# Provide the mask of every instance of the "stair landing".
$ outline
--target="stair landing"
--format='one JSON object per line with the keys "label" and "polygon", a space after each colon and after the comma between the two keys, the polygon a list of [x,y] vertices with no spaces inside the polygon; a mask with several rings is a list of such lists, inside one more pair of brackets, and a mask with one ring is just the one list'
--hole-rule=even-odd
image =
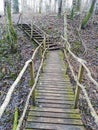
{"label": "stair landing", "polygon": [[62,58],[62,55],[60,51],[51,51],[48,53],[48,57],[45,62],[44,72],[41,75],[39,79],[39,81],[36,87],[36,105],[35,107],[31,106],[29,111],[28,113],[26,125],[25,130],[84,130],[84,127],[80,116],[79,111],[73,108],[74,100],[74,95],[70,81],[68,75],[64,75],[66,74],[64,73],[66,68],[64,62]]}

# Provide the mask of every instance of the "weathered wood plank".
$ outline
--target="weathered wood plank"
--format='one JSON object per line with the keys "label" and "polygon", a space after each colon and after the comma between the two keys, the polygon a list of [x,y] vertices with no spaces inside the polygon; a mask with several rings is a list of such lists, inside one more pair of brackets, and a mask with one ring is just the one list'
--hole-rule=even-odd
{"label": "weathered wood plank", "polygon": [[[38,83],[37,86],[46,86],[48,88],[49,86],[51,87],[52,86],[52,87],[59,87],[59,88],[69,88],[70,89],[69,87],[70,87],[70,84],[68,84],[68,86],[67,86],[67,84],[65,85],[64,84],[59,84],[59,83],[52,83],[52,82],[49,84],[48,83],[45,83],[45,82],[43,83],[43,82]],[[69,86],[69,87],[68,87]]]}
{"label": "weathered wood plank", "polygon": [[65,94],[68,94],[73,95],[73,92],[67,91],[50,91],[46,90],[48,91],[42,90],[37,90],[38,93],[48,93],[52,94],[50,93],[56,94],[54,93],[59,94],[63,94],[61,95]]}
{"label": "weathered wood plank", "polygon": [[73,93],[73,90],[69,89],[64,89],[60,88],[62,89],[59,88],[55,89],[57,88],[52,88],[40,87],[35,88],[39,91],[40,90],[50,91],[54,91],[59,92],[57,91],[61,92],[65,92],[64,91]]}
{"label": "weathered wood plank", "polygon": [[68,91],[73,92],[72,88],[60,87],[56,87],[52,86],[54,87],[47,86],[49,87],[43,86],[37,86],[37,88],[36,86],[37,90],[43,90],[48,91],[46,90],[56,91],[54,90],[59,91]]}
{"label": "weathered wood plank", "polygon": [[38,117],[34,116],[36,117],[29,116],[28,117],[27,121],[32,122],[38,122],[43,123],[47,123],[51,124],[49,123],[56,124],[69,125],[83,125],[81,121],[82,120],[76,119],[72,119],[66,118],[68,119],[64,118],[65,119],[59,118],[55,118],[51,117],[53,118],[49,117],[51,118],[47,117]]}
{"label": "weathered wood plank", "polygon": [[62,101],[74,101],[74,98],[72,97],[68,98],[68,96],[64,97],[59,96],[61,97],[55,96],[46,96],[48,97],[42,96],[37,96],[36,99],[41,99],[39,100],[43,99],[54,100],[52,99],[59,101],[57,100]]}
{"label": "weathered wood plank", "polygon": [[84,127],[82,126],[68,125],[52,124],[46,123],[36,123],[28,122],[26,129],[27,128],[26,130],[28,130],[29,127],[29,130],[35,129],[39,129],[39,128],[43,130],[84,130]]}
{"label": "weathered wood plank", "polygon": [[49,98],[53,99],[58,98],[65,100],[68,98],[69,99],[74,99],[74,95],[70,95],[69,97],[69,95],[65,95],[53,94],[48,94],[42,93],[44,94],[39,93],[41,94],[37,93],[36,94],[36,98],[40,98],[38,97],[42,98],[40,97],[45,98]]}
{"label": "weathered wood plank", "polygon": [[[51,80],[53,82],[57,82],[59,84],[66,84],[66,82],[62,79],[60,78],[56,79],[58,78],[54,78],[50,77],[52,78],[48,77],[46,78],[48,79],[43,80],[45,79],[40,79],[40,82],[44,83],[44,82],[48,83],[46,82],[51,83]],[[70,83],[69,80],[68,82]]]}
{"label": "weathered wood plank", "polygon": [[73,104],[61,104],[49,103],[48,104],[43,102],[38,102],[38,106],[42,108],[42,107],[49,108],[49,107],[52,108],[59,108],[62,109],[60,108],[64,109],[68,109],[73,108]]}
{"label": "weathered wood plank", "polygon": [[56,108],[57,109],[53,108],[49,108],[45,109],[47,108],[42,108],[40,109],[39,107],[35,107],[31,106],[30,109],[30,111],[36,111],[45,112],[49,112],[62,113],[68,113],[79,114],[79,110],[77,109],[70,109],[72,108],[68,109],[64,109]]}
{"label": "weathered wood plank", "polygon": [[[53,82],[48,81],[46,80],[42,80],[44,81],[40,81],[40,83],[44,83],[42,84],[49,83],[55,85],[62,85],[66,86],[64,85],[69,84],[71,86],[70,82],[69,81],[63,82],[59,82],[59,79],[57,83],[56,81]],[[49,77],[47,76],[47,79],[51,77]],[[49,85],[50,84],[48,84],[48,85]]]}
{"label": "weathered wood plank", "polygon": [[59,118],[63,119],[61,118],[66,119],[77,119],[81,120],[80,115],[79,114],[67,113],[61,113],[57,112],[59,113],[53,112],[46,112],[40,111],[42,112],[38,111],[30,111],[28,115],[29,116],[35,117],[33,116],[40,117],[50,117],[55,118]]}
{"label": "weathered wood plank", "polygon": [[63,104],[69,104],[70,105],[75,103],[72,101],[60,100],[55,100],[51,99],[53,100],[47,99],[37,99],[35,100],[39,103],[47,103],[48,104],[49,103],[54,104],[58,104],[63,105],[61,104],[65,105]]}
{"label": "weathered wood plank", "polygon": [[69,94],[68,93],[64,94],[52,93],[44,93],[36,92],[36,96],[42,96],[40,95],[45,96],[54,96],[63,97],[67,97],[64,95],[66,95],[70,97],[71,97],[75,96],[72,94],[69,96]]}

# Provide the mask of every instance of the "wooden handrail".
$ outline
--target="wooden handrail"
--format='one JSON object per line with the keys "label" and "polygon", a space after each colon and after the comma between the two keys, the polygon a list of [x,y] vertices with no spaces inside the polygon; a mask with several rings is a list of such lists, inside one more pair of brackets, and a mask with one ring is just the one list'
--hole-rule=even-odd
{"label": "wooden handrail", "polygon": [[39,49],[43,44],[43,41],[35,50],[30,60],[26,61],[24,67],[23,68],[16,79],[12,85],[9,89],[5,99],[0,108],[0,118],[1,118],[3,114],[11,99],[11,97],[17,84],[18,84],[22,77],[27,68],[34,58]]}
{"label": "wooden handrail", "polygon": [[62,36],[60,37],[64,40],[65,40],[67,45],[68,51],[76,61],[78,61],[82,66],[83,64],[83,66],[87,72],[87,75],[90,80],[96,85],[97,88],[98,86],[98,84],[96,80],[91,76],[91,72],[90,71],[85,64],[86,62],[86,61],[78,57],[70,50],[71,48],[71,47],[68,41],[66,41],[66,39]]}
{"label": "wooden handrail", "polygon": [[0,108],[0,118],[1,118],[6,108],[10,101],[12,94],[13,93],[16,86],[19,82],[27,68],[29,64],[32,60],[30,60],[32,59],[28,60],[25,64],[23,68],[14,82],[8,91],[8,92],[4,101]]}
{"label": "wooden handrail", "polygon": [[26,113],[29,102],[31,96],[36,86],[38,80],[39,74],[41,70],[43,63],[45,55],[47,49],[45,49],[45,51],[43,53],[42,60],[40,66],[38,70],[37,75],[35,79],[35,82],[33,86],[28,95],[25,105],[22,115],[19,120],[19,122],[17,126],[16,130],[20,130],[20,128],[21,126]]}
{"label": "wooden handrail", "polygon": [[63,37],[61,38],[66,41],[67,45],[66,44],[67,48],[66,46],[67,50],[65,50],[64,48],[63,52],[64,50],[64,54],[66,58],[68,64],[73,76],[75,81],[78,87],[79,86],[81,88],[84,94],[86,100],[88,104],[91,114],[95,120],[95,122],[98,126],[98,116],[92,105],[86,90],[85,88],[87,88],[83,85],[81,84],[83,83],[80,83],[78,78],[80,78],[76,76],[73,70],[73,68],[70,62],[66,53],[66,51],[68,51],[75,60],[79,62],[82,66],[83,68],[84,66],[84,68],[87,72],[89,78],[97,87],[98,85],[98,83],[93,79],[89,70],[85,64],[86,62],[82,59],[78,57],[70,50],[71,48],[71,47],[68,41]]}
{"label": "wooden handrail", "polygon": [[[98,125],[98,116],[92,105],[87,93],[85,88],[87,87],[85,86],[84,86],[81,84],[79,82],[77,77],[74,73],[73,69],[68,59],[66,54],[65,54],[67,61],[69,65],[69,67],[71,71],[74,78],[74,79],[79,87],[81,87],[82,90],[85,96],[85,98],[87,102],[90,109],[91,114],[94,118],[97,125]],[[66,53],[65,51],[64,53]]]}
{"label": "wooden handrail", "polygon": [[43,45],[43,41],[35,50],[31,58],[31,60],[33,60],[40,47]]}

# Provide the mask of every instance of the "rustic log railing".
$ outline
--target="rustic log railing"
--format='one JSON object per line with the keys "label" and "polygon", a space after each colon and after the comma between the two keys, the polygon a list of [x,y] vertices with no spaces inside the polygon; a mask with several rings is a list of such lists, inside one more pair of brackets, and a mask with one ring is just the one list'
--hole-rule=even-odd
{"label": "rustic log railing", "polygon": [[[60,37],[63,39],[65,44],[63,45],[64,49],[63,48],[64,55],[66,58],[68,65],[68,66],[70,69],[72,73],[72,77],[73,76],[75,81],[77,85],[75,93],[75,99],[74,108],[77,108],[78,98],[79,100],[80,89],[83,91],[86,101],[88,104],[91,114],[95,120],[95,122],[98,126],[98,116],[93,106],[94,105],[92,105],[87,92],[85,88],[87,87],[85,86],[81,83],[82,81],[83,76],[83,72],[85,69],[87,73],[86,74],[87,76],[98,89],[98,84],[93,78],[91,75],[91,73],[89,69],[88,69],[86,65],[86,61],[85,61],[82,59],[78,57],[71,51],[71,47],[69,42],[62,36]],[[75,60],[80,64],[78,75],[77,77],[75,74],[73,68],[70,62],[69,57],[71,57],[71,55],[74,59]]]}
{"label": "rustic log railing", "polygon": [[[0,108],[0,120],[2,116],[9,103],[11,99],[11,97],[15,89],[15,88],[23,76],[25,71],[26,71],[30,64],[30,71],[31,79],[31,83],[32,87],[27,97],[27,101],[26,101],[24,109],[22,115],[20,119],[17,127],[16,128],[17,118],[16,116],[18,116],[17,113],[18,109],[15,113],[14,118],[15,119],[14,122],[13,130],[17,130],[15,129],[19,130],[21,126],[23,120],[26,113],[27,108],[29,103],[30,98],[32,95],[33,105],[35,105],[35,89],[38,79],[41,69],[43,69],[43,64],[45,56],[47,50],[45,43],[46,45],[45,39],[47,38],[44,38],[43,42],[36,48],[30,60],[26,61],[24,66],[16,79],[10,88],[7,94],[5,99]],[[40,51],[40,55],[41,61],[40,65],[35,78],[34,77],[34,59],[38,51]],[[43,54],[42,52],[43,50]]]}

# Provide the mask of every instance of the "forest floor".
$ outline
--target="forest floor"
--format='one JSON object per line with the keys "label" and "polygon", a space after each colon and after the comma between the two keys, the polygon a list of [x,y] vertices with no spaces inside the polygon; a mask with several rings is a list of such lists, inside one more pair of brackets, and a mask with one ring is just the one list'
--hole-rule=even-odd
{"label": "forest floor", "polygon": [[[1,105],[5,98],[7,92],[9,88],[10,87],[22,68],[26,61],[31,57],[36,46],[27,37],[21,30],[20,31],[16,25],[15,28],[18,36],[18,40],[17,44],[18,46],[17,53],[13,55],[10,51],[9,45],[5,42],[0,43],[0,82],[0,105]],[[67,19],[68,25],[68,40],[71,44],[72,48],[72,51],[87,62],[86,64],[87,66],[90,70],[94,79],[98,82],[98,21],[98,16],[97,16],[93,18],[94,23],[90,20],[86,28],[82,30],[80,30],[80,34],[82,41],[81,43],[80,38],[76,29],[77,28],[79,27],[79,18],[74,18],[73,20]],[[21,82],[16,88],[13,95],[13,98],[8,106],[6,111],[3,117],[2,121],[0,121],[0,130],[7,130],[11,129],[13,120],[14,107],[17,106],[19,107],[19,116],[23,108],[24,104],[26,100],[27,95],[30,90],[29,84],[30,78],[29,74],[29,70],[27,70],[27,71],[24,75]],[[63,27],[64,29],[63,22],[63,17],[62,15],[59,19],[56,14],[48,15],[42,15],[38,14],[32,15],[32,13],[26,13],[23,17],[22,21],[24,22],[22,23],[31,23],[31,21],[37,25],[41,28],[48,34],[55,38],[55,42],[61,42],[61,40],[60,36],[63,35]],[[87,130],[96,130],[98,129],[94,122],[93,118],[91,117],[90,112],[82,92],[81,92],[79,104],[82,120],[84,123]],[[98,113],[98,90],[87,78],[87,76],[84,76],[83,81],[83,85],[84,83],[87,87],[88,94],[97,113]],[[77,74],[78,70],[77,69],[78,65],[72,58],[71,61],[72,65],[73,63],[75,73]],[[3,23],[4,23],[3,18],[0,18],[0,25],[3,27],[1,33],[5,34]],[[13,23],[16,24],[18,20],[19,16],[20,15],[13,15]],[[75,87],[75,84],[70,72],[69,70],[68,72],[72,83]],[[86,71],[84,74],[86,75]]]}

